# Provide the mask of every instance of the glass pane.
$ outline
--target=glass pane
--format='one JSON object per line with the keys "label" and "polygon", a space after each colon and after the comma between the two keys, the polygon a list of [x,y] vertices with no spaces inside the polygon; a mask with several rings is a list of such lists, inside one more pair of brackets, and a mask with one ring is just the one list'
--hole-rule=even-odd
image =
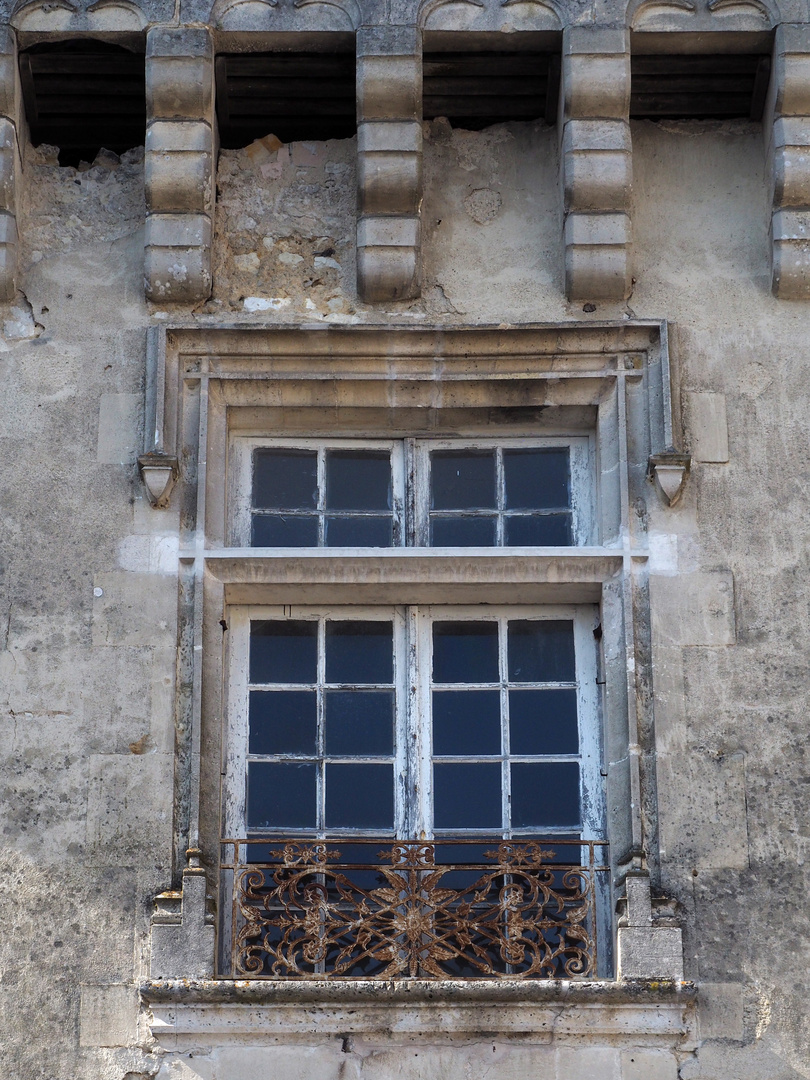
{"label": "glass pane", "polygon": [[316,827],[316,765],[312,763],[284,763],[250,762],[248,766],[248,783],[247,816],[249,829],[276,828],[286,828],[291,829]]}
{"label": "glass pane", "polygon": [[434,691],[432,696],[433,754],[437,756],[471,755],[476,756],[501,754],[500,692],[496,690],[454,691]]}
{"label": "glass pane", "polygon": [[502,829],[501,772],[499,763],[444,764],[436,762],[433,767],[434,789],[434,828],[442,830],[455,829],[489,829],[498,830]]}
{"label": "glass pane", "polygon": [[508,625],[508,658],[509,680],[513,682],[571,682],[575,680],[575,670],[573,622],[560,620],[540,621],[510,621]]}
{"label": "glass pane", "polygon": [[312,684],[316,681],[317,667],[317,623],[313,621],[274,620],[270,621],[252,621],[251,626],[250,649],[250,683],[262,683]]}
{"label": "glass pane", "polygon": [[495,450],[487,451],[436,451],[431,454],[431,509],[445,509],[496,508],[496,485]]}
{"label": "glass pane", "polygon": [[510,752],[514,755],[536,755],[577,754],[579,749],[576,693],[575,689],[550,689],[546,690],[509,690],[509,703]]}
{"label": "glass pane", "polygon": [[393,765],[328,763],[326,767],[326,828],[360,828],[393,829]]}
{"label": "glass pane", "polygon": [[325,520],[325,546],[340,547],[390,547],[392,543],[393,524],[391,517],[364,516],[344,517],[327,516]]}
{"label": "glass pane", "polygon": [[326,625],[326,682],[331,683],[357,684],[362,683],[389,684],[393,682],[393,627],[391,622],[329,621]]}
{"label": "glass pane", "polygon": [[511,823],[513,828],[528,828],[578,827],[580,823],[579,765],[573,762],[527,764],[514,762],[511,766]]}
{"label": "glass pane", "polygon": [[327,691],[325,695],[325,748],[327,755],[393,755],[394,691]]}
{"label": "glass pane", "polygon": [[572,542],[570,513],[566,513],[532,516],[505,517],[505,546],[570,546]]}
{"label": "glass pane", "polygon": [[543,509],[569,506],[569,448],[549,449],[537,449],[504,449],[503,454],[505,489],[505,508],[510,509]]}
{"label": "glass pane", "polygon": [[251,691],[249,697],[249,753],[273,755],[280,754],[297,754],[313,756],[316,752],[317,701],[315,691]]}
{"label": "glass pane", "polygon": [[298,509],[315,508],[317,504],[317,451],[311,450],[259,449],[254,452],[253,467],[253,507],[265,509]]}
{"label": "glass pane", "polygon": [[254,514],[252,520],[252,533],[251,546],[258,547],[318,547],[318,518],[314,515],[288,516],[260,514]]}
{"label": "glass pane", "polygon": [[390,454],[386,451],[375,451],[331,450],[326,452],[326,505],[328,509],[349,510],[381,510],[390,509],[392,505]]}
{"label": "glass pane", "polygon": [[498,649],[498,625],[493,622],[436,622],[433,627],[433,683],[479,683],[499,681]]}
{"label": "glass pane", "polygon": [[432,517],[431,522],[431,546],[437,547],[444,546],[474,547],[479,546],[494,546],[496,537],[496,523],[494,517],[457,518],[453,517]]}

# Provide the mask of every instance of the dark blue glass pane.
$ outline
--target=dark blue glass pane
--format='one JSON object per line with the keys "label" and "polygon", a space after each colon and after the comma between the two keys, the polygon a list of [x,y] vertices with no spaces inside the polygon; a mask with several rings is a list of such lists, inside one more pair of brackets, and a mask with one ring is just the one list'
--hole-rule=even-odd
{"label": "dark blue glass pane", "polygon": [[434,691],[432,696],[433,754],[437,756],[471,755],[476,756],[501,754],[500,692],[496,690],[459,690],[455,691]]}
{"label": "dark blue glass pane", "polygon": [[253,830],[265,828],[308,829],[316,827],[316,765],[312,763],[296,763],[250,762],[248,766],[248,787],[247,810],[248,828]]}
{"label": "dark blue glass pane", "polygon": [[573,622],[561,620],[527,621],[509,621],[508,626],[508,660],[509,680],[513,682],[571,682],[575,680],[575,667]]}
{"label": "dark blue glass pane", "polygon": [[390,509],[392,505],[390,453],[386,451],[329,450],[326,455],[326,505],[329,509],[346,510],[381,510]]}
{"label": "dark blue glass pane", "polygon": [[392,543],[392,517],[342,517],[328,516],[325,520],[325,545],[333,547],[390,547]]}
{"label": "dark blue glass pane", "polygon": [[502,829],[501,772],[499,763],[484,763],[456,764],[434,763],[433,769],[434,791],[434,828],[439,830],[492,829],[496,831]]}
{"label": "dark blue glass pane", "polygon": [[505,529],[504,546],[570,546],[572,542],[570,513],[565,513],[533,516],[522,516],[506,517],[504,523]]}
{"label": "dark blue glass pane", "polygon": [[543,509],[569,506],[569,448],[537,449],[504,449],[503,454],[505,489],[505,508],[510,509]]}
{"label": "dark blue glass pane", "polygon": [[315,682],[317,670],[317,623],[313,621],[274,620],[270,621],[252,621],[251,626],[250,649],[250,682],[255,683],[277,683],[306,684]]}
{"label": "dark blue glass pane", "polygon": [[393,682],[393,625],[389,622],[331,621],[326,623],[326,682],[331,683],[366,683],[389,684]]}
{"label": "dark blue glass pane", "polygon": [[327,755],[357,755],[368,756],[393,754],[394,691],[327,691],[325,695],[325,749]]}
{"label": "dark blue glass pane", "polygon": [[493,622],[436,622],[433,627],[433,683],[482,683],[499,681],[498,650],[498,625]]}
{"label": "dark blue glass pane", "polygon": [[579,751],[576,691],[572,689],[550,689],[546,690],[509,690],[509,703],[510,751],[514,755],[544,755],[575,754]]}
{"label": "dark blue glass pane", "polygon": [[431,547],[471,547],[494,546],[496,537],[496,523],[494,518],[484,517],[432,517],[431,522]]}
{"label": "dark blue glass pane", "polygon": [[317,507],[317,452],[308,450],[272,449],[254,450],[253,467],[253,507],[267,509],[303,509]]}
{"label": "dark blue glass pane", "polygon": [[316,732],[317,704],[315,691],[251,691],[249,697],[249,750],[251,754],[281,755],[292,754],[314,756],[316,752]]}
{"label": "dark blue glass pane", "polygon": [[318,518],[314,515],[288,516],[273,514],[254,514],[252,518],[252,528],[251,547],[318,547]]}
{"label": "dark blue glass pane", "polygon": [[431,509],[479,509],[496,508],[496,484],[495,451],[436,451],[431,454]]}
{"label": "dark blue glass pane", "polygon": [[514,762],[511,766],[511,824],[513,828],[560,828],[579,827],[580,821],[579,767],[576,762],[527,764]]}
{"label": "dark blue glass pane", "polygon": [[328,763],[326,767],[326,828],[356,828],[391,829],[393,825],[393,765]]}

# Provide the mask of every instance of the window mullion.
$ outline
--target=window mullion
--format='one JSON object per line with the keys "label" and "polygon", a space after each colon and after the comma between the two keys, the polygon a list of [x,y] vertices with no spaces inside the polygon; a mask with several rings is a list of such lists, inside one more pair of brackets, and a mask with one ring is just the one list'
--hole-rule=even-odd
{"label": "window mullion", "polygon": [[505,618],[500,618],[499,624],[500,705],[501,711],[501,771],[502,793],[502,826],[507,835],[511,837],[511,782],[509,762],[508,697],[508,658],[507,654],[508,640],[507,629],[508,623]]}
{"label": "window mullion", "polygon": [[317,468],[318,498],[317,497],[318,520],[318,546],[321,547],[325,546],[325,522],[326,486],[325,482],[326,478],[326,450],[323,446],[318,449]]}
{"label": "window mullion", "polygon": [[316,792],[317,802],[317,825],[319,833],[323,833],[325,829],[325,748],[324,725],[325,699],[324,689],[325,675],[325,618],[319,617],[318,623],[317,678],[316,696],[317,718],[317,737],[316,750],[318,757],[316,780],[317,788]]}

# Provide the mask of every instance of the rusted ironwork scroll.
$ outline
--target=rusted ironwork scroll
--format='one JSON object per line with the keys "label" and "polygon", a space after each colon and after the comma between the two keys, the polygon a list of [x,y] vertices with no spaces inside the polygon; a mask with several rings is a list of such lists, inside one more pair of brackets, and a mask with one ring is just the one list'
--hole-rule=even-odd
{"label": "rusted ironwork scroll", "polygon": [[401,841],[225,841],[223,868],[233,873],[232,978],[567,978],[596,976],[597,873],[607,871],[604,843],[568,839],[555,843],[522,840],[413,842]]}

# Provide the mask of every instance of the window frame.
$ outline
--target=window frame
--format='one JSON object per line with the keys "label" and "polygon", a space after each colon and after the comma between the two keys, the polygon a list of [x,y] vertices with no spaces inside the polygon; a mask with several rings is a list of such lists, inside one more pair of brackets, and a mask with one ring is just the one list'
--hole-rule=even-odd
{"label": "window frame", "polygon": [[[234,606],[229,610],[228,685],[228,716],[226,724],[226,765],[223,780],[223,835],[228,837],[267,836],[310,836],[317,838],[359,835],[398,839],[443,838],[454,835],[517,838],[573,835],[587,841],[605,839],[605,800],[601,701],[598,676],[600,666],[599,649],[593,633],[599,615],[592,605],[455,605],[434,605]],[[391,621],[394,627],[394,681],[396,705],[393,764],[394,770],[394,828],[390,829],[247,829],[247,762],[277,755],[251,755],[248,750],[250,677],[248,673],[251,621],[286,620]],[[505,665],[505,629],[507,622],[514,621],[572,621],[575,655],[579,754],[573,755],[513,755],[505,753],[478,757],[501,762],[502,829],[435,829],[433,825],[432,678],[432,625],[438,621],[499,623],[500,691],[508,694]],[[556,760],[576,761],[579,765],[580,827],[508,828],[509,765],[522,757],[550,762]],[[323,806],[320,774],[317,791],[319,813]],[[507,724],[505,712],[501,709],[500,724]]]}
{"label": "window frame", "polygon": [[[509,434],[508,430],[502,434],[462,434],[438,436],[404,436],[393,439],[337,435],[301,437],[232,434],[228,453],[231,461],[228,501],[229,524],[226,532],[232,547],[251,548],[253,468],[254,452],[261,449],[317,450],[319,454],[318,475],[321,484],[324,453],[330,449],[387,450],[391,452],[393,547],[442,549],[429,543],[430,499],[430,455],[436,450],[539,449],[568,448],[572,542],[570,547],[585,547],[594,542],[596,529],[594,434],[546,435]],[[519,546],[485,545],[480,550],[521,550]],[[326,543],[290,549],[304,551],[328,548]],[[321,517],[326,516],[322,490],[316,512]],[[495,511],[502,518],[504,511]]]}

